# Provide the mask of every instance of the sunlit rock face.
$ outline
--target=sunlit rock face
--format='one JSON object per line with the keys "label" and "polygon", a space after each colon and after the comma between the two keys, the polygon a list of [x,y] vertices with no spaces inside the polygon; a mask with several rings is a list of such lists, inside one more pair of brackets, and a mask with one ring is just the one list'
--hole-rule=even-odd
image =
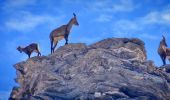
{"label": "sunlit rock face", "polygon": [[14,65],[16,72],[17,76],[16,81],[19,85],[19,87],[14,87],[10,97],[11,100],[75,100],[133,100],[166,100],[170,99],[170,74],[168,69],[168,65],[160,68],[158,68],[154,65],[152,61],[147,61],[146,53],[143,41],[135,38],[131,39],[125,38],[108,38],[88,46],[82,43],[69,44],[61,47],[56,50],[54,54],[46,56],[36,57],[31,58],[25,61],[20,62]]}

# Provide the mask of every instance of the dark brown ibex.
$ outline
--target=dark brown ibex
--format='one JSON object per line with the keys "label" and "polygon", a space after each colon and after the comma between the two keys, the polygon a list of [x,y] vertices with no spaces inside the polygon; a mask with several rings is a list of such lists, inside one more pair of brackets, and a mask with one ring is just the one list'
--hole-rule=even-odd
{"label": "dark brown ibex", "polygon": [[160,42],[158,50],[158,54],[159,54],[163,62],[163,66],[164,65],[166,64],[167,50],[167,45],[166,40],[164,36],[162,36],[163,38]]}
{"label": "dark brown ibex", "polygon": [[74,17],[67,23],[69,24],[63,25],[53,30],[50,34],[51,49],[51,54],[54,53],[55,48],[57,45],[58,41],[62,40],[64,38],[66,42],[64,43],[67,44],[68,44],[68,37],[71,29],[73,25],[77,25],[78,26],[79,25],[77,21],[77,19],[75,13],[73,13]]}
{"label": "dark brown ibex", "polygon": [[39,49],[38,44],[34,43],[33,43],[29,45],[24,48],[23,48],[19,46],[17,49],[21,54],[23,52],[26,53],[28,56],[29,59],[32,53],[33,52],[35,52],[39,54],[36,56],[41,56],[40,50]]}

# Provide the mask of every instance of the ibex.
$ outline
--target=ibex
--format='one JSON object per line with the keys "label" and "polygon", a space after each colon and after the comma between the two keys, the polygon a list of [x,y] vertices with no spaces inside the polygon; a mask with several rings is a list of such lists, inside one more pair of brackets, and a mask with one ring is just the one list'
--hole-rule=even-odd
{"label": "ibex", "polygon": [[79,25],[77,21],[77,19],[75,13],[73,13],[74,17],[67,23],[69,24],[63,25],[53,30],[50,34],[51,49],[51,54],[54,53],[55,48],[57,45],[58,41],[62,40],[64,38],[66,42],[65,41],[65,45],[68,44],[68,37],[71,29],[73,25],[77,25],[78,26]]}
{"label": "ibex", "polygon": [[40,50],[39,49],[38,44],[34,43],[33,43],[29,45],[24,48],[23,48],[19,46],[17,49],[21,54],[23,52],[26,53],[28,56],[29,59],[32,53],[33,52],[35,52],[39,54],[36,56],[41,56]]}
{"label": "ibex", "polygon": [[158,54],[159,54],[163,62],[163,65],[167,64],[166,63],[167,52],[168,48],[167,50],[167,44],[164,36],[162,36],[163,38],[160,42],[158,50]]}

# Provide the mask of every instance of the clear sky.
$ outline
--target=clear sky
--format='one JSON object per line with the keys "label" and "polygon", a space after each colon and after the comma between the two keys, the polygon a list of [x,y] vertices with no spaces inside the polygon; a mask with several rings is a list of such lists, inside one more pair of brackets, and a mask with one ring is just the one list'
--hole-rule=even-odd
{"label": "clear sky", "polygon": [[[27,59],[27,55],[19,53],[16,49],[18,45],[25,46],[33,42],[39,43],[40,45],[42,54],[46,55],[50,54],[50,46],[49,35],[52,30],[62,25],[67,23],[73,16],[73,12],[76,13],[79,26],[74,26],[69,37],[69,43],[83,43],[90,44],[103,39],[113,37],[119,37],[138,38],[142,39],[145,43],[148,59],[154,61],[155,65],[160,66],[162,63],[160,58],[157,53],[157,49],[163,34],[167,39],[167,44],[170,45],[170,0],[0,0],[0,35],[1,33],[0,41],[1,45],[0,54],[0,100],[5,100],[9,95],[13,86],[18,84],[14,83],[14,78],[16,78],[16,73],[13,65],[18,62],[23,61]],[[58,47],[64,44],[64,40],[59,43]]]}

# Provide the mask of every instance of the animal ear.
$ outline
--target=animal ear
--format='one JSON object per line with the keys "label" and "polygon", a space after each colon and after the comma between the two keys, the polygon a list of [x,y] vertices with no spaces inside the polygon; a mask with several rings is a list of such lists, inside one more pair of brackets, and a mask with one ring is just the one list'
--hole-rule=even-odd
{"label": "animal ear", "polygon": [[165,38],[163,34],[162,36],[165,41]]}
{"label": "animal ear", "polygon": [[77,14],[73,13],[74,17],[76,17],[76,15]]}

